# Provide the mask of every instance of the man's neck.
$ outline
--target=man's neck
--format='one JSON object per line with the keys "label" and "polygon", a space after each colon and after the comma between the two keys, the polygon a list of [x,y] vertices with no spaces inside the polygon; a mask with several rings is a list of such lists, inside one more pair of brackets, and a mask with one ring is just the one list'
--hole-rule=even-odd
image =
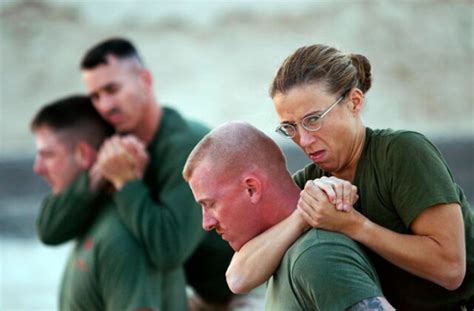
{"label": "man's neck", "polygon": [[287,217],[296,209],[297,205],[300,195],[301,190],[291,180],[287,185],[283,184],[279,184],[278,187],[275,187],[272,192],[268,194],[270,196],[267,200],[266,212],[264,218],[268,228],[280,222]]}
{"label": "man's neck", "polygon": [[147,105],[143,115],[143,118],[136,130],[133,134],[135,135],[147,145],[152,141],[155,135],[158,130],[160,125],[163,112],[162,108],[156,100],[153,100]]}

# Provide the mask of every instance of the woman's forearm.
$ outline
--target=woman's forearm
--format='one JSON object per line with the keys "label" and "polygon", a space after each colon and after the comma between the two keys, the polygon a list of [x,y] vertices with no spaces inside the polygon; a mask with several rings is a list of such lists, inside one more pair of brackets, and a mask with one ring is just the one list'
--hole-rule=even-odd
{"label": "woman's forearm", "polygon": [[302,218],[299,211],[295,210],[290,216],[246,243],[239,251],[235,253],[229,266],[226,272],[226,277],[228,285],[232,292],[237,293],[245,293],[255,288],[268,280],[277,268],[286,251],[301,234],[307,230],[309,226]]}
{"label": "woman's forearm", "polygon": [[352,238],[376,252],[390,262],[411,273],[420,277],[431,281],[449,290],[454,290],[460,286],[465,275],[466,259],[464,233],[464,227],[460,207],[455,204],[449,205],[440,205],[429,208],[416,218],[411,227],[415,234],[403,234],[397,233],[366,220],[359,232],[345,232]]}

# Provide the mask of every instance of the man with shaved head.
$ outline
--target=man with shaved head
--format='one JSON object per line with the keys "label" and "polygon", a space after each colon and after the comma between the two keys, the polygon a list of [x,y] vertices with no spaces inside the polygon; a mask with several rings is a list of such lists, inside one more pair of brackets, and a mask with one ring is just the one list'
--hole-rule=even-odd
{"label": "man with shaved head", "polygon": [[[188,158],[182,175],[190,185],[195,198],[202,208],[204,230],[215,229],[231,246],[237,252],[249,240],[276,225],[288,217],[299,224],[301,231],[306,230],[306,224],[300,215],[295,211],[299,198],[300,190],[293,181],[286,167],[285,159],[280,149],[268,136],[249,124],[240,122],[231,122],[215,129],[205,136],[193,150]],[[266,303],[266,310],[394,310],[382,295],[377,275],[368,257],[358,244],[342,234],[320,230],[312,229],[303,234],[286,252],[279,267],[267,284]],[[322,193],[321,204],[331,204]]]}
{"label": "man with shaved head", "polygon": [[[191,191],[181,175],[187,156],[194,146],[209,130],[203,125],[186,120],[175,110],[161,105],[155,97],[152,74],[145,66],[138,52],[131,42],[122,38],[112,38],[99,43],[87,51],[81,63],[82,77],[95,108],[115,129],[118,134],[104,142],[98,156],[98,160],[90,172],[90,179],[95,186],[97,179],[109,182],[114,188],[113,198],[121,220],[137,240],[142,243],[152,264],[158,269],[165,271],[179,267],[182,273],[172,282],[163,282],[162,287],[164,295],[179,297],[185,294],[185,282],[189,283],[204,302],[196,307],[215,310],[227,309],[232,294],[226,284],[224,274],[232,255],[232,249],[215,234],[208,234],[200,228],[201,216],[195,204]],[[68,206],[61,206],[61,218],[48,218],[39,228],[43,235],[52,240],[60,239],[57,234],[60,228],[68,226],[72,223],[78,226],[87,221],[94,210],[90,207],[69,202]],[[101,192],[90,186],[76,188],[74,193],[90,200]],[[44,214],[55,215],[57,210],[46,210]]]}

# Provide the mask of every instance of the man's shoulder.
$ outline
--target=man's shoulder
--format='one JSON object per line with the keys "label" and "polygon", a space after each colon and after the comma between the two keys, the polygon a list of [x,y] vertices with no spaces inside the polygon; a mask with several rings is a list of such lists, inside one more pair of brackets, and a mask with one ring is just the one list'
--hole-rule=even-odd
{"label": "man's shoulder", "polygon": [[209,128],[202,123],[194,120],[190,120],[186,119],[175,110],[168,107],[163,107],[163,115],[160,126],[156,135],[155,136],[152,144],[157,148],[161,146],[169,148],[173,148],[173,146],[179,148],[183,146],[189,146],[193,147],[198,142],[209,132]]}
{"label": "man's shoulder", "polygon": [[340,258],[344,257],[347,259],[357,261],[361,260],[366,261],[367,259],[367,255],[360,245],[345,235],[340,233],[317,229],[311,229],[299,238],[289,249],[285,255],[293,270],[298,266],[302,266],[306,267],[309,263],[311,266],[323,268],[325,267],[336,258]]}
{"label": "man's shoulder", "polygon": [[[288,257],[286,263],[292,282],[301,286],[314,289],[321,284],[325,284],[329,288],[336,288],[343,289],[347,292],[352,292],[352,289],[357,289],[363,292],[362,288],[366,288],[377,289],[379,284],[376,272],[369,258],[361,246],[346,236],[339,233],[316,229],[312,229],[300,238],[287,252]],[[318,291],[321,295],[321,299],[330,297],[332,295],[318,287]]]}
{"label": "man's shoulder", "polygon": [[328,245],[351,247],[359,248],[359,245],[344,234],[336,232],[318,229],[311,229],[302,235],[288,250],[297,253],[303,253],[310,249],[324,247]]}

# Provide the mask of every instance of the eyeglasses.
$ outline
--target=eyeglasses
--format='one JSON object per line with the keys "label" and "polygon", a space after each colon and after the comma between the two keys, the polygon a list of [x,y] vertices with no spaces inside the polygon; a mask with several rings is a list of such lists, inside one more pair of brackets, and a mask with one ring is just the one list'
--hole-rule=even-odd
{"label": "eyeglasses", "polygon": [[[302,127],[306,130],[312,132],[318,131],[321,127],[323,122],[323,118],[345,97],[346,93],[345,93],[332,104],[324,111],[320,114],[312,114],[305,117],[300,122]],[[278,133],[288,138],[292,138],[296,135],[297,131],[297,124],[283,123],[278,126],[275,130]]]}

